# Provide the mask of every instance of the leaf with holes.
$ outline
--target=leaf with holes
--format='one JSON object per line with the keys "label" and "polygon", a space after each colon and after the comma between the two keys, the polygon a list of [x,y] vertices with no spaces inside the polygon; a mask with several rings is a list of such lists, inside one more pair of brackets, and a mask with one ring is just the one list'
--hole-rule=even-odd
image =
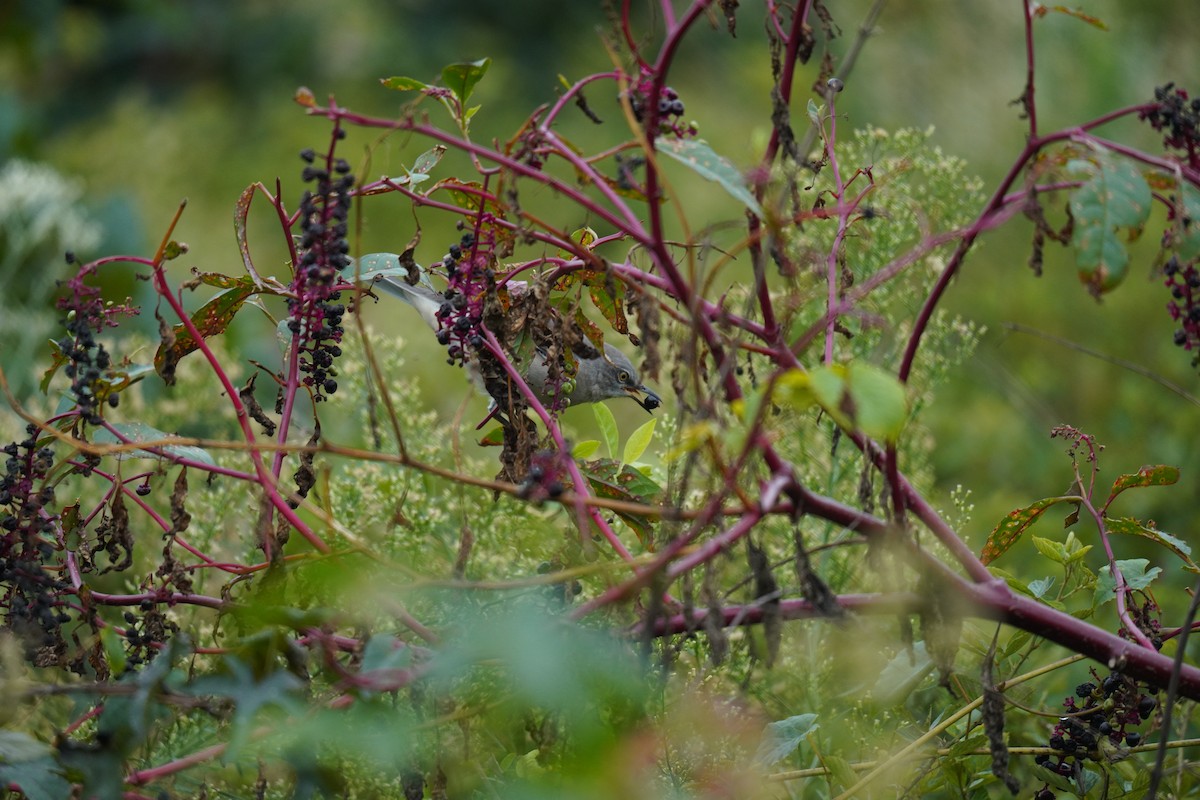
{"label": "leaf with holes", "polygon": [[624,312],[623,301],[625,294],[625,285],[606,276],[602,273],[597,273],[586,281],[590,298],[593,304],[606,320],[612,325],[613,329],[622,334],[628,333],[628,321]]}
{"label": "leaf with holes", "polygon": [[248,242],[247,227],[249,208],[260,184],[252,184],[243,190],[235,206],[235,236],[240,254],[247,272],[256,284],[261,284],[262,280],[258,274],[251,257]]}
{"label": "leaf with holes", "polygon": [[405,168],[407,174],[394,182],[401,184],[406,183],[412,186],[422,183],[430,178],[429,174],[441,160],[447,150],[445,145],[437,145],[418,156],[411,169]]}
{"label": "leaf with holes", "polygon": [[[629,465],[622,465],[612,459],[598,459],[587,464],[583,474],[587,480],[593,493],[598,497],[634,503],[655,503],[662,492],[661,487],[639,470]],[[618,510],[617,515],[630,527],[643,545],[648,548],[653,547],[653,518]]]}
{"label": "leaf with holes", "polygon": [[1070,208],[1074,222],[1073,242],[1080,279],[1097,296],[1114,288],[1125,278],[1130,259],[1120,232],[1127,231],[1129,240],[1137,237],[1149,216],[1151,199],[1150,187],[1137,168],[1130,162],[1102,155],[1096,161],[1074,160],[1067,165],[1068,171],[1085,177],[1084,183],[1071,195]]}

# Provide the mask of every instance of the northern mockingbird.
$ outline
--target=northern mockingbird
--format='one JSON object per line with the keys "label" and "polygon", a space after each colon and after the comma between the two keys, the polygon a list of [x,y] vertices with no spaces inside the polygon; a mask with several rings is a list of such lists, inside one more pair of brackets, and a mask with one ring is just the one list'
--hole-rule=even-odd
{"label": "northern mockingbird", "polygon": [[[607,341],[604,346],[604,355],[588,359],[578,357],[573,389],[566,395],[570,405],[598,402],[614,398],[629,397],[649,412],[661,405],[661,397],[640,382],[636,368],[625,354]],[[415,308],[429,327],[435,331],[443,330],[443,324],[437,313],[447,302],[447,297],[422,285],[411,285],[402,279],[384,277],[376,281],[375,285],[398,297]],[[537,399],[545,405],[551,404],[555,396],[555,387],[549,380],[549,373],[544,353],[540,353],[529,366],[524,377]]]}

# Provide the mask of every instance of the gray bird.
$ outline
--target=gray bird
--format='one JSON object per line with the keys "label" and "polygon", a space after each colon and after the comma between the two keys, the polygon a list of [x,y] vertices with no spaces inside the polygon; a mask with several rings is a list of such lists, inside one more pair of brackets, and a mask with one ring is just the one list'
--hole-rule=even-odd
{"label": "gray bird", "polygon": [[[641,383],[635,367],[626,355],[616,347],[606,342],[604,348],[606,357],[579,358],[574,388],[567,397],[570,405],[598,402],[612,398],[629,397],[649,412],[661,405],[661,397]],[[436,332],[440,326],[437,312],[447,300],[444,296],[422,285],[411,285],[402,279],[382,277],[374,284],[414,307],[428,326]],[[553,401],[553,386],[548,384],[548,369],[543,354],[529,366],[525,379],[540,402],[547,405]]]}

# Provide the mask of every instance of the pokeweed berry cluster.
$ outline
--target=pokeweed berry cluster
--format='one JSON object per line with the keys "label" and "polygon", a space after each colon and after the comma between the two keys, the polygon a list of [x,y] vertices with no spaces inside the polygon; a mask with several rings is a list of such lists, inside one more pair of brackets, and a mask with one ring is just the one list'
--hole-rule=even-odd
{"label": "pokeweed berry cluster", "polygon": [[127,626],[121,631],[127,643],[125,666],[125,670],[133,670],[153,660],[162,645],[171,639],[179,630],[178,625],[169,619],[163,611],[155,607],[153,601],[145,600],[140,603],[141,617],[128,610],[122,615]]}
{"label": "pokeweed berry cluster", "polygon": [[1200,275],[1194,262],[1181,267],[1177,257],[1171,256],[1164,266],[1165,284],[1169,290],[1172,298],[1167,304],[1167,308],[1173,320],[1180,324],[1174,335],[1175,344],[1189,351],[1195,351],[1191,366],[1200,366]]}
{"label": "pokeweed berry cluster", "polygon": [[1156,130],[1164,134],[1164,144],[1167,148],[1183,151],[1188,164],[1195,169],[1200,169],[1200,98],[1190,100],[1187,91],[1175,87],[1173,82],[1155,89],[1155,106],[1140,113],[1140,118],[1147,121]]}
{"label": "pokeweed berry cluster", "polygon": [[[111,317],[118,313],[137,313],[128,305],[106,305],[98,288],[87,285],[84,280],[91,270],[85,266],[80,268],[74,276],[63,283],[69,293],[57,300],[57,307],[67,313],[62,322],[68,334],[55,343],[67,362],[63,372],[71,379],[70,392],[75,401],[78,417],[90,425],[101,425],[101,403],[106,397],[108,404],[114,407],[119,403],[119,394],[106,392],[106,374],[111,365],[111,357],[95,336],[106,326],[116,326]],[[67,253],[67,264],[75,264],[75,258],[72,253]]]}
{"label": "pokeweed berry cluster", "polygon": [[685,112],[685,106],[677,91],[670,87],[663,87],[657,96],[657,100],[652,100],[653,84],[651,73],[643,69],[637,81],[632,83],[627,95],[633,115],[639,123],[645,120],[651,102],[655,103],[660,133],[672,133],[678,136],[696,136],[698,129],[694,122],[683,123],[682,117]]}
{"label": "pokeweed berry cluster", "polygon": [[342,321],[346,310],[335,287],[341,272],[350,264],[347,221],[350,208],[350,195],[354,182],[349,163],[342,159],[327,158],[325,167],[314,166],[315,155],[312,150],[304,150],[300,156],[307,164],[302,173],[302,180],[315,184],[315,188],[304,192],[301,198],[299,212],[301,231],[298,263],[289,300],[289,330],[300,339],[300,370],[305,374],[304,383],[312,389],[315,401],[320,401],[337,391],[335,359],[341,355],[340,343],[344,332]]}
{"label": "pokeweed berry cluster", "polygon": [[449,247],[441,262],[449,285],[443,295],[445,300],[436,313],[440,326],[437,335],[438,342],[447,348],[448,364],[466,364],[470,354],[479,352],[485,346],[482,333],[483,303],[489,290],[494,290],[495,277],[490,265],[491,248],[485,238],[478,240],[472,232],[465,232],[458,243]]}
{"label": "pokeweed berry cluster", "polygon": [[[1164,642],[1160,618],[1161,610],[1157,603],[1147,595],[1143,603],[1134,602],[1135,593],[1131,591],[1128,593],[1130,600],[1128,604],[1131,621],[1148,638],[1155,649],[1161,650]],[[1119,637],[1126,639],[1133,639],[1133,635],[1123,626],[1118,632]]]}
{"label": "pokeweed berry cluster", "polygon": [[54,653],[64,645],[58,628],[71,619],[60,607],[58,596],[68,588],[64,582],[45,569],[43,565],[52,560],[55,548],[49,539],[55,530],[54,515],[45,509],[54,503],[55,492],[46,479],[54,463],[54,454],[50,448],[37,446],[37,426],[29,425],[26,430],[27,439],[5,445],[3,451],[7,457],[5,473],[0,479],[0,580],[6,628],[19,634],[35,664],[45,665],[55,661]]}
{"label": "pokeweed berry cluster", "polygon": [[[1139,727],[1152,718],[1159,704],[1155,696],[1159,690],[1114,671],[1102,679],[1092,670],[1093,679],[1076,687],[1075,696],[1064,699],[1064,711],[1048,740],[1049,746],[1056,751],[1056,755],[1042,754],[1035,758],[1037,764],[1065,778],[1072,779],[1077,777],[1085,760],[1106,758],[1102,742],[1107,742],[1108,751],[1121,746],[1136,747],[1144,741],[1144,733],[1133,728]],[[1047,785],[1034,795],[1035,800],[1051,800],[1056,796]]]}
{"label": "pokeweed berry cluster", "polygon": [[564,483],[566,472],[563,460],[569,456],[557,450],[539,450],[532,455],[526,478],[520,485],[518,497],[537,503],[541,503],[547,500],[558,500],[565,491]]}

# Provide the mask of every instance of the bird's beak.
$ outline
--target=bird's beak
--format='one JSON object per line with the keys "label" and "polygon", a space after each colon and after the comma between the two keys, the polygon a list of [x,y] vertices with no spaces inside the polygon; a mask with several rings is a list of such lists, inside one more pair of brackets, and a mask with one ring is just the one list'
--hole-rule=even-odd
{"label": "bird's beak", "polygon": [[[644,385],[639,385],[636,387],[630,387],[626,389],[630,396],[634,400],[649,413],[653,413],[653,410],[661,406],[662,404],[661,398],[653,391],[648,388]],[[645,395],[644,397],[637,397],[638,391]]]}

